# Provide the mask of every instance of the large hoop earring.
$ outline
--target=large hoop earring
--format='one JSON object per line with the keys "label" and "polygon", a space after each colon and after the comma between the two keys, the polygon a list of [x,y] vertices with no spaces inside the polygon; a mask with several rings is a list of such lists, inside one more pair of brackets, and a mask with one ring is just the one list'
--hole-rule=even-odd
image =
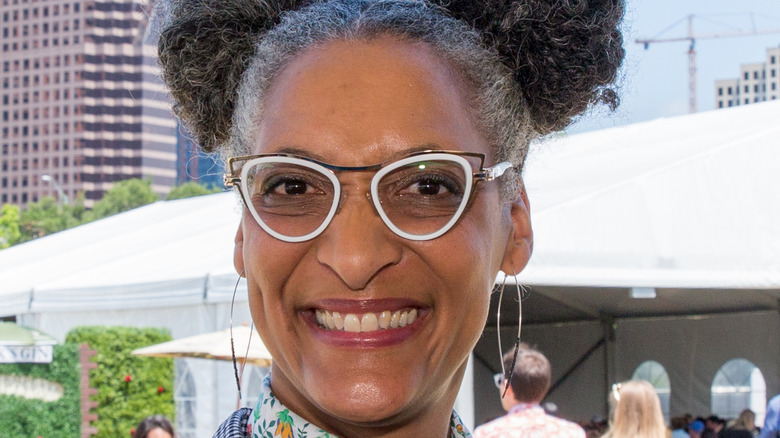
{"label": "large hoop earring", "polygon": [[500,357],[499,357],[505,384],[501,397],[502,398],[505,396],[511,383],[517,358],[521,336],[522,318],[522,287],[519,282],[518,277],[518,272],[512,263],[513,274],[517,290],[518,314],[518,330],[514,350],[513,358],[508,374],[504,364],[504,357],[501,339],[500,317],[503,294],[508,275],[504,274],[504,278],[500,289],[498,307],[496,319],[498,344]]}
{"label": "large hoop earring", "polygon": [[252,336],[254,330],[253,323],[250,326],[250,332],[246,350],[240,371],[238,370],[233,333],[233,315],[236,293],[237,295],[237,288],[241,280],[244,276],[245,273],[243,269],[235,284],[231,302],[229,323],[230,335],[231,353],[235,379],[238,392],[238,400],[239,406],[242,399],[241,386],[241,377],[243,374],[251,344]]}

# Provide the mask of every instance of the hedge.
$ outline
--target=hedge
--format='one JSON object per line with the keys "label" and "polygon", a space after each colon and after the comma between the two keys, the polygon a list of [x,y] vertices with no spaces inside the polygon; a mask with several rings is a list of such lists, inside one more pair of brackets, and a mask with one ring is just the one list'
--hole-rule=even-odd
{"label": "hedge", "polygon": [[0,395],[0,437],[79,437],[81,429],[80,402],[80,372],[78,344],[66,344],[53,346],[53,361],[49,364],[0,364],[0,375],[16,375],[44,379],[62,384],[64,392],[63,397],[56,401],[46,402],[36,399],[28,399],[18,396]]}
{"label": "hedge", "polygon": [[133,429],[148,415],[162,414],[174,421],[175,407],[173,396],[174,388],[174,366],[173,359],[134,356],[130,353],[135,349],[171,340],[170,334],[165,329],[91,326],[93,327],[77,327],[71,330],[66,337],[66,342],[79,344],[86,343],[99,353],[91,359],[99,365],[90,372],[90,385],[98,390],[98,394],[92,399],[98,401],[98,406],[93,412],[98,415],[98,421],[92,424],[99,430],[95,437],[102,438],[128,437]]}

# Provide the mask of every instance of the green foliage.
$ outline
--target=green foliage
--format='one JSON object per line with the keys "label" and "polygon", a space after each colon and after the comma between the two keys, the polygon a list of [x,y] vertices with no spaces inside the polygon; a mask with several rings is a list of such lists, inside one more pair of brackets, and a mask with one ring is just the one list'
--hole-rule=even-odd
{"label": "green foliage", "polygon": [[[151,180],[130,179],[115,183],[111,190],[106,192],[102,200],[97,202],[91,211],[86,209],[84,194],[80,192],[70,205],[63,205],[53,197],[44,197],[40,201],[29,204],[26,210],[19,212],[17,205],[4,204],[0,216],[0,249],[19,243],[24,242],[82,224],[148,204],[158,200],[158,196],[151,190]],[[181,190],[184,194],[178,197],[195,196],[199,194],[211,193],[220,190],[203,188],[206,193],[196,193],[196,189],[188,187]]]}
{"label": "green foliage", "polygon": [[80,436],[81,428],[80,399],[80,370],[77,344],[66,344],[53,346],[53,361],[49,364],[0,364],[0,375],[18,375],[44,379],[62,384],[64,391],[63,397],[56,401],[50,402],[0,394],[0,437],[49,437],[53,436],[72,437]]}
{"label": "green foliage", "polygon": [[19,242],[21,238],[20,225],[20,211],[18,206],[10,204],[4,204],[0,213],[0,249],[6,248]]}
{"label": "green foliage", "polygon": [[[77,205],[60,205],[53,197],[44,197],[38,202],[30,204],[26,210],[21,213],[20,218],[20,230],[22,234],[21,241],[25,241],[63,230],[81,224],[81,219],[76,212],[83,211],[83,197],[76,200]],[[81,202],[80,206],[77,202]]]}
{"label": "green foliage", "polygon": [[216,187],[207,187],[196,182],[190,181],[173,188],[165,198],[167,200],[171,200],[187,198],[204,195],[221,192],[222,190]]}
{"label": "green foliage", "polygon": [[[67,342],[86,343],[99,352],[93,359],[99,366],[90,372],[91,385],[99,390],[95,399],[99,405],[94,412],[98,414],[98,421],[94,424],[98,430],[97,438],[124,437],[148,415],[161,414],[173,420],[175,412],[173,396],[174,372],[173,359],[134,356],[130,353],[135,349],[171,340],[170,334],[162,329],[119,327],[104,327],[77,327],[70,331],[66,338]],[[130,376],[130,380],[126,382],[126,376]],[[163,392],[159,392],[157,388],[163,388]]]}
{"label": "green foliage", "polygon": [[151,190],[151,179],[129,179],[121,181],[115,183],[112,188],[105,193],[102,199],[93,205],[93,209],[85,214],[85,221],[90,221],[99,219],[155,202],[159,197]]}

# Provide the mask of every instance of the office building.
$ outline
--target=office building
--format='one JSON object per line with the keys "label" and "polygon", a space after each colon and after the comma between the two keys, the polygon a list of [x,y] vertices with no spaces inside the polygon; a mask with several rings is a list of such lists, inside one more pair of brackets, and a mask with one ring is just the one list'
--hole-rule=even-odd
{"label": "office building", "polygon": [[771,100],[776,100],[780,95],[780,47],[775,47],[767,50],[766,61],[759,63],[742,64],[740,70],[740,76],[736,78],[716,81],[715,88],[715,102],[716,108],[723,108],[741,105],[746,105]]}
{"label": "office building", "polygon": [[149,178],[156,193],[164,196],[176,182],[176,126],[170,109],[169,96],[160,78],[156,58],[156,31],[148,2],[136,0],[0,0],[2,60],[0,72],[2,107],[0,122],[0,201],[24,206],[45,196],[59,196],[63,201],[83,191],[89,208],[117,181],[130,178]]}

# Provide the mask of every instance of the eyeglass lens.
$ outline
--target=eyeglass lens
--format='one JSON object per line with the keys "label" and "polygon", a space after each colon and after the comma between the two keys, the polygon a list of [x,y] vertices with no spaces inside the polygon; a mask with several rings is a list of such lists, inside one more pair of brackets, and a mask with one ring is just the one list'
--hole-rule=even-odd
{"label": "eyeglass lens", "polygon": [[495,386],[499,389],[503,389],[504,377],[501,373],[498,373],[494,375],[494,382]]}
{"label": "eyeglass lens", "polygon": [[[293,238],[307,235],[316,231],[332,214],[337,207],[340,189],[335,186],[338,182],[331,171],[322,166],[300,159],[266,157],[260,160],[253,160],[245,164],[243,184],[248,205],[256,217],[272,230],[281,235]],[[404,233],[412,235],[425,235],[437,232],[447,225],[460,211],[469,194],[471,173],[466,164],[454,160],[420,157],[420,160],[403,160],[397,165],[392,164],[379,172],[372,183],[372,196],[376,207],[384,212],[387,220]]]}

